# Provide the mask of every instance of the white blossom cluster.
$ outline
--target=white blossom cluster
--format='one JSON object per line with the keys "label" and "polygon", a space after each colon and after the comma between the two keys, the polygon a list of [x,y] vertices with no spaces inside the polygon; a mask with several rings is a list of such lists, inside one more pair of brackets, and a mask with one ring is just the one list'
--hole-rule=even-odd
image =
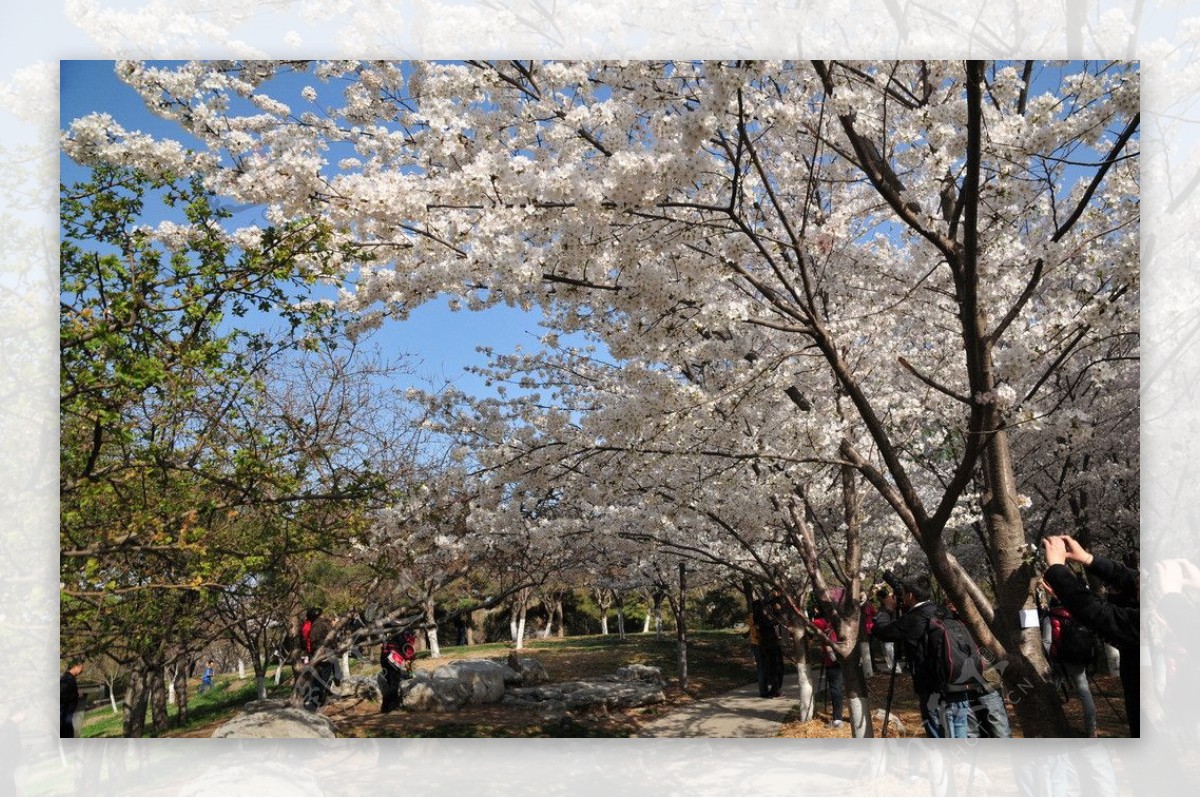
{"label": "white blossom cluster", "polygon": [[[121,75],[156,109],[201,142],[200,152],[124,130],[102,115],[75,121],[64,138],[65,151],[82,161],[113,160],[159,173],[197,170],[216,189],[240,202],[262,204],[272,225],[320,220],[332,236],[323,264],[341,270],[344,300],[370,324],[447,293],[471,310],[498,303],[542,310],[548,330],[542,354],[495,358],[491,378],[509,393],[474,403],[452,394],[429,398],[436,427],[463,445],[455,460],[478,464],[496,484],[571,496],[576,523],[595,507],[614,536],[650,535],[662,545],[767,572],[795,557],[796,510],[823,529],[834,550],[849,543],[838,473],[852,451],[857,465],[874,565],[907,553],[880,554],[911,521],[885,513],[899,505],[935,512],[979,418],[1004,428],[1017,454],[1015,506],[1042,526],[1065,523],[1081,490],[1135,517],[1136,489],[1103,489],[1094,475],[1137,472],[1138,135],[1115,147],[1139,105],[1137,66],[1039,65],[1028,85],[1019,64],[998,64],[985,75],[975,259],[967,274],[948,265],[962,250],[968,135],[965,66],[960,62],[607,62],[417,63],[337,61],[313,64],[299,82],[282,79],[296,67],[275,62],[196,62],[168,69],[122,64]],[[946,529],[968,529],[980,516],[968,485],[959,481]],[[493,531],[518,521],[517,508],[483,508],[475,519]],[[573,332],[588,335],[605,355],[555,346]],[[1110,426],[1105,436],[1084,435],[1088,415]]]}

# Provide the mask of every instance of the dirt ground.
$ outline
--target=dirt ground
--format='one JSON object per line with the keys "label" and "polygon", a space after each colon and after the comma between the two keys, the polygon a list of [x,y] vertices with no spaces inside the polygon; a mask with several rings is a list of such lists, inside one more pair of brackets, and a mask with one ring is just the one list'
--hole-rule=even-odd
{"label": "dirt ground", "polygon": [[[326,708],[325,713],[337,724],[339,736],[354,737],[432,736],[501,737],[521,736],[580,737],[633,736],[645,720],[662,715],[694,698],[675,687],[668,687],[666,704],[634,710],[596,711],[581,715],[573,714],[559,722],[547,723],[533,710],[501,705],[465,707],[454,713],[420,713],[400,712],[381,714],[376,704],[359,700],[341,702]],[[1117,677],[1096,675],[1092,685],[1099,737],[1128,737],[1121,687]],[[817,716],[809,722],[786,722],[779,736],[793,738],[851,738],[851,733],[848,723],[836,729],[830,727],[830,708],[822,695],[818,695]],[[904,724],[907,736],[923,736],[920,715],[909,675],[900,673],[897,677],[892,713]],[[868,682],[872,710],[883,708],[887,694],[888,678],[887,674],[875,674]],[[1063,707],[1077,737],[1083,737],[1083,712],[1078,698],[1071,694]],[[1010,704],[1008,713],[1013,721],[1013,737],[1023,737],[1015,722],[1015,713]],[[882,722],[874,720],[874,735],[882,736]],[[889,722],[889,737],[899,736],[897,725]]]}
{"label": "dirt ground", "polygon": [[[339,737],[635,737],[643,723],[695,700],[725,693],[753,680],[752,663],[735,648],[720,651],[725,666],[722,670],[698,671],[685,693],[672,678],[664,691],[667,700],[663,704],[636,709],[571,713],[560,719],[546,720],[533,709],[507,705],[469,706],[447,713],[379,712],[378,703],[352,699],[334,703],[321,710],[336,724]],[[612,672],[632,651],[610,644],[594,647],[584,645],[559,651],[529,652],[544,659],[554,674],[569,674],[584,678]],[[1100,737],[1128,737],[1121,687],[1118,678],[1097,674],[1092,682]],[[794,738],[851,738],[849,723],[835,729],[829,727],[830,709],[824,695],[817,694],[817,716],[809,722],[784,722],[779,736]],[[907,737],[923,735],[917,703],[908,674],[897,675],[892,713],[905,725]],[[882,709],[886,700],[889,676],[878,672],[867,681],[871,710]],[[1082,706],[1072,693],[1063,706],[1078,738],[1083,736]],[[218,720],[171,736],[209,737],[222,721]],[[668,658],[644,657],[647,663],[668,666]],[[441,663],[420,660],[417,667],[424,669]],[[899,736],[897,726],[889,723],[889,737]],[[882,735],[881,721],[874,721],[876,736]],[[1014,721],[1013,737],[1023,736]],[[1010,720],[1016,716],[1009,706]]]}

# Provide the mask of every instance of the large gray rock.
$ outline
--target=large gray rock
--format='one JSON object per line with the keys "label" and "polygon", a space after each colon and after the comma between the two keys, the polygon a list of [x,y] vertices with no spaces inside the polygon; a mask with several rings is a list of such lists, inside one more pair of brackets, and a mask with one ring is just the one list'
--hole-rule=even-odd
{"label": "large gray rock", "polygon": [[514,684],[527,687],[549,682],[549,675],[540,661],[531,657],[519,657],[515,651],[509,654],[507,661],[508,668],[513,671],[516,677],[513,681],[507,682],[510,686]]}
{"label": "large gray rock", "polygon": [[402,701],[404,708],[416,711],[451,711],[469,702],[475,704],[501,702],[508,705],[537,709],[545,718],[561,718],[567,710],[603,707],[613,709],[643,706],[665,701],[660,669],[637,665],[626,666],[615,675],[597,679],[544,684],[545,670],[537,660],[510,656],[508,666],[492,660],[465,660],[447,663],[429,674],[422,674],[402,684]]}
{"label": "large gray rock", "polygon": [[404,708],[412,711],[435,712],[445,712],[457,709],[469,701],[472,696],[471,687],[460,679],[452,678],[438,678],[422,674],[401,683],[401,703]]}
{"label": "large gray rock", "polygon": [[559,701],[545,701],[538,704],[537,708],[539,716],[543,721],[550,722],[559,722],[563,720],[567,714],[566,703]]}
{"label": "large gray rock", "polygon": [[[892,713],[888,722],[888,737],[899,736],[906,736],[907,732],[905,726],[898,716]],[[885,711],[882,709],[875,709],[872,717],[882,723],[885,718]]]}
{"label": "large gray rock", "polygon": [[631,663],[617,669],[616,674],[619,679],[630,681],[643,681],[661,685],[665,683],[660,667],[641,665],[643,664]]}
{"label": "large gray rock", "polygon": [[514,700],[534,703],[544,701],[561,701],[567,693],[580,687],[581,683],[552,684],[529,687],[516,687],[510,688],[506,695],[505,700],[513,699]]}
{"label": "large gray rock", "polygon": [[568,709],[583,709],[600,706],[612,709],[636,707],[662,702],[666,699],[660,685],[639,681],[623,681],[619,682],[594,682],[568,694],[565,698],[565,704]]}
{"label": "large gray rock", "polygon": [[381,689],[376,678],[361,676],[353,676],[344,680],[337,686],[335,696],[342,699],[355,698],[373,702],[380,702],[382,698]]}
{"label": "large gray rock", "polygon": [[503,699],[506,683],[519,681],[520,676],[510,668],[493,660],[465,660],[448,663],[436,669],[433,673],[433,679],[456,680],[466,685],[470,692],[469,703],[475,704],[496,703]]}
{"label": "large gray rock", "polygon": [[212,733],[211,738],[336,738],[335,728],[332,722],[323,715],[279,702],[255,701],[247,705],[247,711],[234,717]]}

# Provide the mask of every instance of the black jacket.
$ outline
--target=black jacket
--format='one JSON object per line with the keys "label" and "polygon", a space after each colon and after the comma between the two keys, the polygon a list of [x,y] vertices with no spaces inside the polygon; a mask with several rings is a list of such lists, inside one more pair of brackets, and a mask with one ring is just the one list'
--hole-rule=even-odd
{"label": "black jacket", "polygon": [[312,622],[308,636],[307,645],[302,632],[300,642],[302,653],[306,653],[310,655],[314,655],[330,636],[333,627],[329,623],[322,615]]}
{"label": "black jacket", "polygon": [[[1138,656],[1139,632],[1139,609],[1135,606],[1122,606],[1101,598],[1090,591],[1084,583],[1065,565],[1056,565],[1046,569],[1045,578],[1060,602],[1076,620],[1095,632],[1125,655],[1127,651],[1134,657]],[[1136,589],[1138,573],[1106,558],[1096,556],[1088,569],[1118,592],[1132,594]]]}
{"label": "black jacket", "polygon": [[914,689],[918,694],[936,692],[936,676],[925,654],[925,641],[930,619],[938,613],[940,608],[931,601],[926,601],[896,617],[886,609],[880,610],[875,617],[872,635],[882,641],[902,644],[901,651],[909,663],[912,673]]}
{"label": "black jacket", "polygon": [[1119,594],[1134,597],[1132,607],[1095,596],[1086,586],[1065,564],[1050,566],[1043,576],[1060,601],[1075,619],[1117,648],[1120,654],[1120,673],[1131,736],[1140,736],[1140,718],[1139,667],[1140,657],[1139,634],[1139,610],[1136,604],[1138,572],[1106,558],[1096,556],[1087,568]]}
{"label": "black jacket", "polygon": [[62,715],[71,715],[75,713],[78,708],[80,699],[77,680],[73,674],[68,671],[61,676],[60,681],[60,711]]}

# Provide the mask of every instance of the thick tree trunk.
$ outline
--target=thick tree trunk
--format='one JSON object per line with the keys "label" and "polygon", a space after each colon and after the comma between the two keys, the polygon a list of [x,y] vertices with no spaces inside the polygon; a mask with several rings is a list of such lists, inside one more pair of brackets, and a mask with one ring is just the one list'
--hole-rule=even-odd
{"label": "thick tree trunk", "polygon": [[431,600],[424,602],[424,617],[427,641],[431,658],[436,659],[440,658],[440,649],[438,637],[438,629],[436,619],[436,603]]}
{"label": "thick tree trunk", "polygon": [[[956,264],[952,258],[969,386],[974,402],[970,431],[981,446],[980,461],[984,490],[982,507],[997,595],[996,610],[988,629],[979,614],[981,601],[960,591],[952,592],[972,631],[1000,670],[1025,737],[1062,737],[1070,733],[1063,707],[1056,694],[1042,648],[1039,628],[1020,628],[1019,610],[1033,608],[1032,570],[1023,563],[1025,533],[1018,503],[1015,476],[1002,410],[997,396],[992,347],[985,311],[979,305],[979,197],[982,167],[984,65],[978,61],[967,62],[967,151],[962,193],[963,207],[962,244]],[[926,533],[924,545],[946,559],[940,543]],[[931,557],[931,566],[950,571]],[[944,588],[963,587],[963,579],[955,585],[943,583]],[[942,530],[927,530],[940,538]]]}
{"label": "thick tree trunk", "polygon": [[177,705],[177,711],[175,725],[180,728],[189,722],[189,706],[190,696],[186,670],[179,668],[175,674],[172,691]]}
{"label": "thick tree trunk", "polygon": [[256,680],[256,695],[259,700],[265,700],[267,696],[266,679],[268,664],[262,657],[256,655],[253,660],[255,680]]}
{"label": "thick tree trunk", "polygon": [[1037,577],[1023,559],[1025,533],[1018,506],[1009,443],[997,411],[988,414],[995,430],[982,458],[985,492],[983,504],[985,527],[988,531],[997,591],[997,610],[991,626],[1007,652],[1007,663],[998,663],[1024,735],[1028,737],[1065,737],[1071,732],[1045,656],[1039,626],[1021,628],[1020,620],[1021,610],[1036,610],[1035,598],[1030,582]]}
{"label": "thick tree trunk", "polygon": [[870,678],[874,673],[874,669],[869,640],[863,639],[859,644],[859,657],[862,664],[862,671],[864,678]]}
{"label": "thick tree trunk", "polygon": [[169,730],[169,714],[167,702],[167,694],[163,667],[159,666],[148,669],[150,711],[151,715],[151,728],[157,734],[161,734]]}
{"label": "thick tree trunk", "polygon": [[145,722],[148,705],[148,685],[144,666],[136,665],[131,668],[125,697],[123,723],[123,736],[127,738],[141,738],[145,732]]}
{"label": "thick tree trunk", "polygon": [[794,656],[798,678],[799,699],[798,706],[798,720],[805,722],[812,720],[815,715],[815,690],[810,675],[807,654],[807,637],[802,623],[791,626]]}
{"label": "thick tree trunk", "polygon": [[653,607],[654,623],[656,636],[656,640],[661,641],[665,638],[662,611],[663,594],[657,591],[654,596]]}
{"label": "thick tree trunk", "polygon": [[514,608],[514,616],[512,626],[514,649],[521,650],[523,646],[527,613],[527,606],[522,602],[519,607]]}
{"label": "thick tree trunk", "polygon": [[677,632],[678,648],[678,666],[680,685],[681,690],[686,690],[688,685],[687,638],[687,633],[685,617],[685,605],[687,588],[686,567],[682,561],[679,565],[679,597],[678,602],[673,602],[674,606]]}
{"label": "thick tree trunk", "polygon": [[254,667],[254,695],[257,695],[260,702],[266,699],[266,669],[271,664],[259,654],[259,649],[252,649],[251,656],[251,663]]}
{"label": "thick tree trunk", "polygon": [[470,646],[477,644],[476,635],[476,630],[483,630],[486,621],[491,611],[483,609],[472,611],[470,618],[470,622],[467,628],[467,645]]}
{"label": "thick tree trunk", "polygon": [[563,613],[563,603],[561,598],[557,598],[553,603],[553,608],[551,616],[555,636],[560,639],[565,638],[565,629]]}
{"label": "thick tree trunk", "polygon": [[618,605],[617,612],[617,617],[618,633],[620,641],[625,641],[626,639],[625,616],[622,608]]}
{"label": "thick tree trunk", "polygon": [[600,614],[601,634],[605,635],[609,634],[608,615],[609,608],[613,606],[613,595],[606,589],[595,589],[594,594]]}
{"label": "thick tree trunk", "polygon": [[873,738],[873,727],[871,723],[871,710],[867,685],[863,674],[861,658],[862,646],[854,645],[850,654],[843,662],[842,668],[843,672],[845,699],[848,709],[852,735],[856,738]]}
{"label": "thick tree trunk", "polygon": [[426,633],[427,645],[430,652],[430,658],[437,659],[441,657],[440,646],[437,626],[434,624],[426,627]]}

